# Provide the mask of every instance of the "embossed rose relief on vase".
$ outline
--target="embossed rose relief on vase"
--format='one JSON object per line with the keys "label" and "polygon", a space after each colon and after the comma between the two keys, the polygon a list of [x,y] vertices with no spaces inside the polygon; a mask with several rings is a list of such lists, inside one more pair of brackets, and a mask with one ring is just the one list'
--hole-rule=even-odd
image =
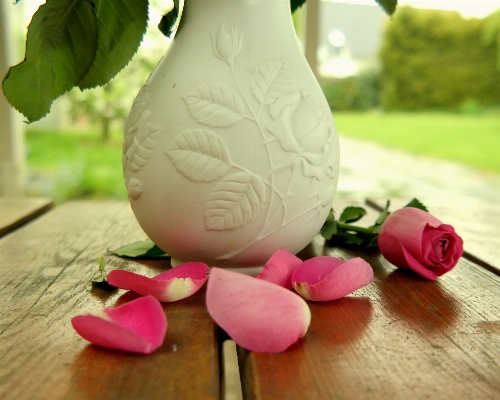
{"label": "embossed rose relief on vase", "polygon": [[[211,33],[212,49],[221,67],[227,70],[225,81],[209,80],[188,90],[180,96],[191,122],[175,133],[170,130],[171,139],[164,141],[159,140],[165,129],[154,124],[148,106],[148,83],[144,86],[135,101],[128,124],[123,149],[123,164],[129,197],[134,207],[141,201],[141,195],[149,189],[136,174],[147,164],[153,152],[163,152],[177,173],[193,185],[210,185],[208,197],[198,199],[205,204],[199,216],[206,232],[238,232],[251,225],[254,232],[250,240],[240,241],[213,256],[213,260],[229,260],[290,225],[311,231],[306,233],[312,238],[322,223],[333,200],[338,172],[337,138],[329,110],[325,109],[312,93],[300,86],[293,69],[284,58],[268,59],[253,66],[253,72],[249,78],[244,69],[249,67],[238,62],[239,56],[245,45],[245,33],[236,23],[226,23]],[[241,159],[241,151],[253,152],[259,161],[258,165]],[[241,135],[242,147],[235,148],[235,139]],[[257,143],[256,149],[250,146],[245,143]],[[166,143],[160,149],[158,143]]]}
{"label": "embossed rose relief on vase", "polygon": [[[148,84],[145,84],[134,101],[134,111],[138,113],[138,117],[130,128],[126,131],[123,144],[122,165],[126,177],[129,170],[132,173],[140,170],[147,162],[156,146],[157,141],[160,134],[161,128],[152,125],[150,121],[151,111],[146,108],[148,100]],[[128,195],[131,200],[137,200],[141,196],[143,189],[143,183],[136,178],[132,177],[126,183]]]}

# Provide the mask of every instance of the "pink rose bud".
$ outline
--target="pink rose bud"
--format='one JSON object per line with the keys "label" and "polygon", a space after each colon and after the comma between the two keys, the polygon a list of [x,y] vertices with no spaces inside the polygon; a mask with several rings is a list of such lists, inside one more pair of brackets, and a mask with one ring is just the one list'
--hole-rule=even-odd
{"label": "pink rose bud", "polygon": [[391,213],[383,224],[378,241],[379,248],[383,256],[391,263],[401,268],[409,268],[426,278],[433,280],[451,270],[458,262],[463,253],[463,241],[455,232],[453,227],[443,223],[425,211],[416,208],[406,207]]}

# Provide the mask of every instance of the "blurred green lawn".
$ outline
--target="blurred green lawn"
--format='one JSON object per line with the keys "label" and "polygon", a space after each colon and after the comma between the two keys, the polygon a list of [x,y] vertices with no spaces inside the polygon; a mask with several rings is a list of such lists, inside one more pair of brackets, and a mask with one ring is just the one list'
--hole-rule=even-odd
{"label": "blurred green lawn", "polygon": [[500,173],[500,110],[493,110],[477,115],[456,114],[443,112],[396,113],[356,112],[334,112],[334,118],[338,132],[342,135],[364,139],[407,151],[416,154],[451,160],[490,172]]}
{"label": "blurred green lawn", "polygon": [[27,158],[29,179],[27,190],[29,195],[40,195],[52,197],[58,202],[73,198],[110,199],[128,199],[123,179],[121,161],[121,146],[123,134],[118,131],[113,131],[109,143],[102,143],[99,131],[56,131],[40,130],[28,128],[26,135],[27,149]]}
{"label": "blurred green lawn", "polygon": [[[343,135],[369,140],[414,153],[452,160],[480,169],[500,174],[500,110],[479,115],[466,115],[449,113],[429,112],[416,113],[334,112],[334,118],[338,131]],[[60,202],[72,198],[106,199],[104,198],[127,199],[121,167],[121,152],[122,132],[113,130],[109,144],[101,142],[99,131],[63,131],[59,132],[39,130],[28,128],[27,135],[29,179],[27,194],[49,196]]]}

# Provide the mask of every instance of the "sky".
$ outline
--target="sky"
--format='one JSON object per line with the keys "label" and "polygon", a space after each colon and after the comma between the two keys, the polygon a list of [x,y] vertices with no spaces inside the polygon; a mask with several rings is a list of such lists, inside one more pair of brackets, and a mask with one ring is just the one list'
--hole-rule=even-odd
{"label": "sky", "polygon": [[[500,0],[398,0],[398,4],[401,5],[405,4],[412,5],[416,7],[438,9],[455,10],[460,12],[464,17],[483,17],[500,8]],[[328,1],[356,4],[367,4],[376,6],[375,0],[330,0]]]}

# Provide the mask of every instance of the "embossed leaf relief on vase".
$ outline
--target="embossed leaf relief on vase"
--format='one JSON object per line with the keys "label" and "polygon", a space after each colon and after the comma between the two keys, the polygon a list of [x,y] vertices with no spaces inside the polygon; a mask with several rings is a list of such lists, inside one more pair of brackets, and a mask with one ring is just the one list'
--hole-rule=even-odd
{"label": "embossed leaf relief on vase", "polygon": [[[263,224],[255,238],[241,247],[217,258],[228,259],[300,218],[304,224],[318,217],[323,208],[330,206],[335,192],[333,180],[336,176],[334,129],[328,114],[311,94],[298,88],[294,74],[288,63],[282,60],[268,60],[257,66],[249,82],[241,82],[236,73],[236,60],[242,49],[243,33],[239,32],[235,24],[225,24],[212,37],[213,50],[216,57],[225,62],[231,73],[235,90],[226,85],[215,82],[203,83],[184,94],[183,100],[190,115],[201,127],[180,132],[166,148],[165,152],[178,172],[193,182],[216,182],[205,206],[204,217],[206,230],[227,231],[242,227],[264,213]],[[231,160],[231,150],[224,139],[227,131],[217,133],[219,128],[236,127],[244,121],[250,121],[255,127],[254,131],[267,158],[268,172],[261,175]],[[321,192],[305,193],[293,193],[293,182],[299,179],[313,180],[332,179],[332,185],[325,185]],[[304,202],[304,210],[298,215],[288,215],[289,203],[294,196]],[[127,150],[126,156],[131,168],[140,167],[141,160],[133,161],[133,150]],[[288,173],[285,186],[278,184],[277,174]],[[305,129],[298,129],[293,122],[294,117],[304,122]],[[144,110],[136,124],[146,121],[148,117]],[[144,143],[141,157],[150,148]],[[238,130],[234,129],[230,134],[238,134]],[[150,139],[154,140],[155,136],[151,132]],[[153,132],[152,127],[144,131]]]}
{"label": "embossed leaf relief on vase", "polygon": [[[150,120],[151,112],[146,106],[149,98],[148,91],[148,84],[145,84],[137,96],[134,102],[134,106],[139,114],[138,118],[126,132],[123,144],[122,162],[124,171],[138,172],[141,168],[145,166],[155,148],[158,139],[160,134],[160,128],[151,124]],[[131,199],[136,200],[141,196],[143,189],[143,185],[141,181],[136,178],[131,178],[126,184],[128,194]]]}

